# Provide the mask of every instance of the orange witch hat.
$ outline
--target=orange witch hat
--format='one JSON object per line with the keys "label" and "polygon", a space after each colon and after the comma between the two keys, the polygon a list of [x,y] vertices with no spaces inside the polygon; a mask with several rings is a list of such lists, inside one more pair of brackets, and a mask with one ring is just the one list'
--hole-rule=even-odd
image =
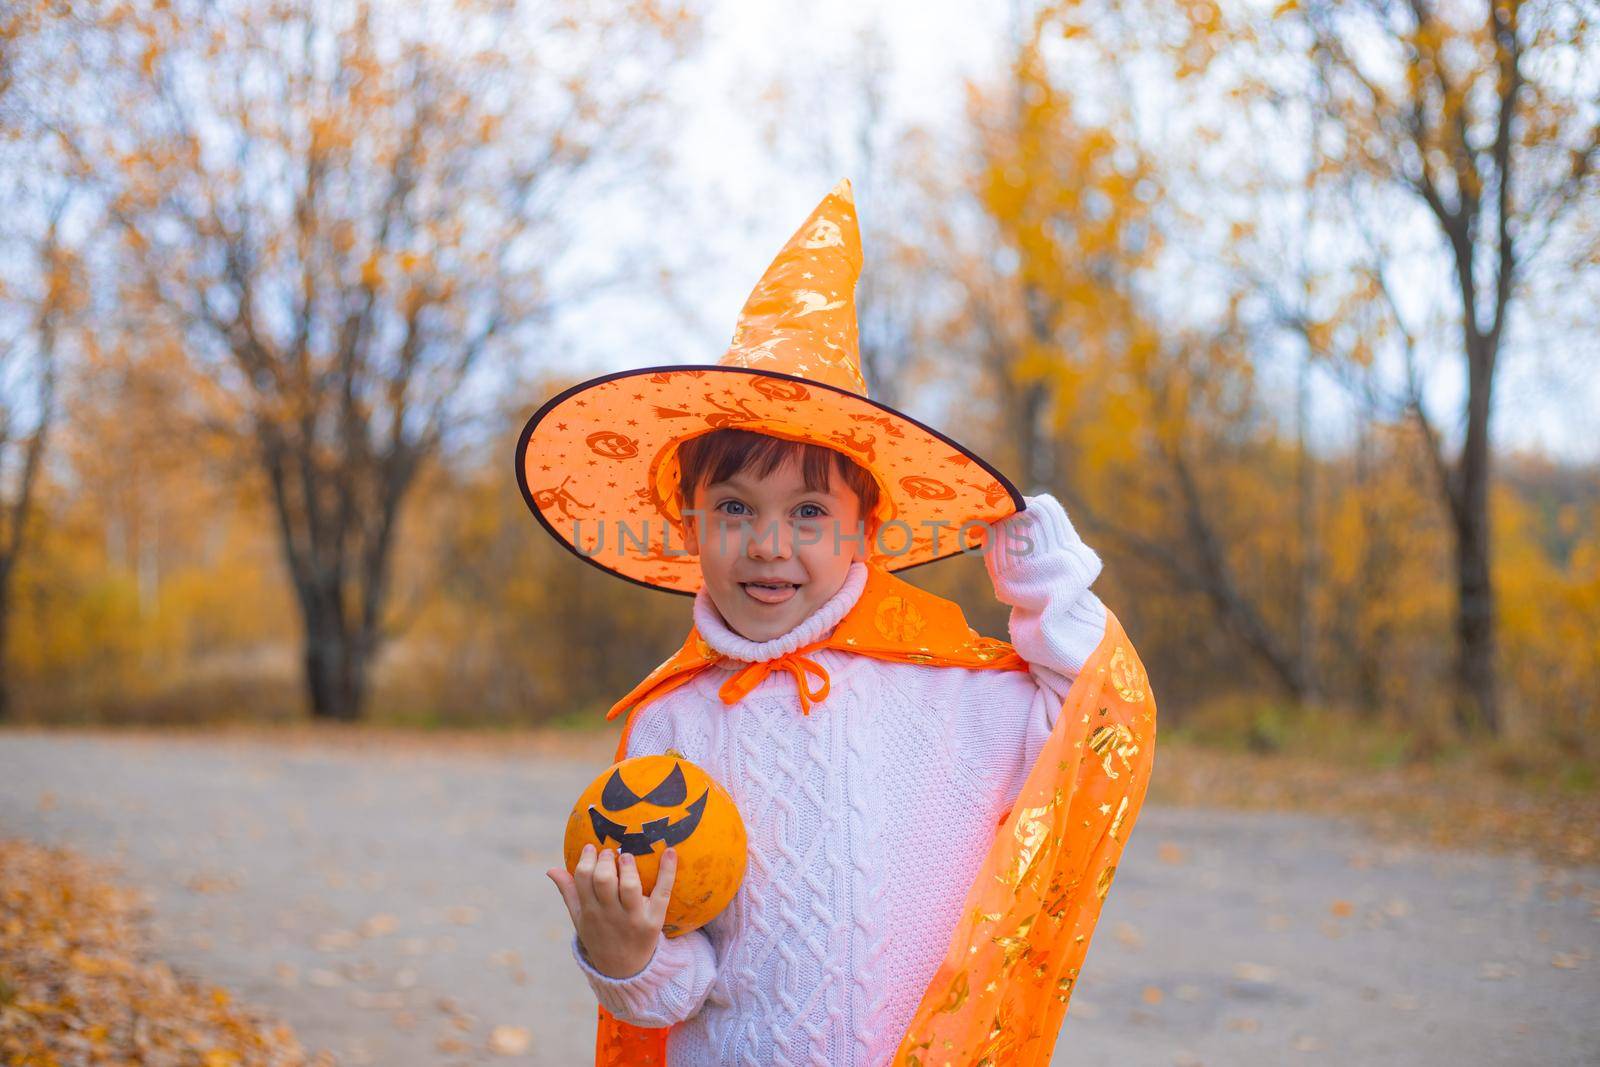
{"label": "orange witch hat", "polygon": [[[1023,508],[1022,495],[1008,479],[975,453],[904,413],[871,399],[860,366],[854,293],[863,260],[851,187],[845,179],[827,194],[772,261],[744,305],[731,344],[717,364],[649,367],[604,375],[568,388],[547,401],[527,422],[516,448],[516,475],[526,502],[545,529],[577,555],[609,572],[647,586],[692,595],[702,582],[697,557],[686,552],[676,493],[679,477],[677,450],[685,440],[717,429],[735,428],[824,446],[842,453],[871,472],[881,488],[869,558],[893,572],[961,552],[960,524],[996,522]],[[966,544],[985,535],[977,526]]]}

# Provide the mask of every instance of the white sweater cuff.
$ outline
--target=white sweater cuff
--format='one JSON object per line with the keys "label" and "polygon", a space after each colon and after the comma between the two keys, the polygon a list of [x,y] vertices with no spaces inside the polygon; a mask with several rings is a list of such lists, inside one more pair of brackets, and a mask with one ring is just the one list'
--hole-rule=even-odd
{"label": "white sweater cuff", "polygon": [[600,1004],[621,1021],[640,1027],[665,1027],[689,1017],[699,1008],[707,982],[696,971],[708,963],[698,958],[699,943],[706,943],[703,933],[692,931],[675,939],[660,934],[655,952],[642,970],[631,976],[616,979],[596,970],[587,958],[578,937],[572,937],[571,950]]}

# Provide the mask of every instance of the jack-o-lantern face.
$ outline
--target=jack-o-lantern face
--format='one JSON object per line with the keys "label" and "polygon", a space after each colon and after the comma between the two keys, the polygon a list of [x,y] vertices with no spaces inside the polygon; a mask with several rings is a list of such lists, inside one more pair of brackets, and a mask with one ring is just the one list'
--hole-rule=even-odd
{"label": "jack-o-lantern face", "polygon": [[900,484],[907,493],[915,498],[931,500],[954,500],[957,494],[950,486],[938,479],[926,476],[913,475],[900,478]]}
{"label": "jack-o-lantern face", "polygon": [[661,855],[667,847],[676,848],[679,864],[663,930],[669,937],[695,929],[719,914],[736,893],[746,868],[747,842],[742,820],[728,793],[698,766],[673,754],[634,757],[616,764],[594,780],[579,798],[567,823],[563,854],[569,871],[573,870],[585,844],[634,855],[643,890],[648,893],[654,886]]}
{"label": "jack-o-lantern face", "polygon": [[[601,806],[591,805],[588,810],[595,834],[603,846],[612,841],[620,851],[637,856],[651,853],[656,843],[674,847],[686,840],[700,824],[710,793],[708,787],[698,798],[684,808],[684,814],[675,820],[670,816],[664,816],[643,824],[639,831],[629,831],[626,825],[607,817]],[[602,791],[601,800],[605,812],[624,812],[643,802],[663,809],[684,804],[687,788],[681,765],[675,764],[668,777],[640,798],[625,783],[619,769],[613,768]]]}
{"label": "jack-o-lantern face", "polygon": [[586,444],[597,455],[614,459],[626,459],[638,455],[638,441],[615,431],[599,431],[586,436]]}

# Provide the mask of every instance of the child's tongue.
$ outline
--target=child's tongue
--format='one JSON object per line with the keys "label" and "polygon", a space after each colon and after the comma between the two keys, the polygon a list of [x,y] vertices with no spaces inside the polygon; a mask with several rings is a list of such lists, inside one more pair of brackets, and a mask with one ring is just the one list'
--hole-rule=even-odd
{"label": "child's tongue", "polygon": [[749,583],[743,583],[743,587],[749,596],[758,601],[765,604],[778,604],[786,601],[796,594],[797,587],[791,584],[785,584],[780,586],[760,585]]}

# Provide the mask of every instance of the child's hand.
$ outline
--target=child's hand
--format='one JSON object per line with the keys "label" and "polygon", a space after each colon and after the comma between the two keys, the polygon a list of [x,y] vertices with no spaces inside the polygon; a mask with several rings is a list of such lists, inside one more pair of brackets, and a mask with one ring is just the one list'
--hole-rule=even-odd
{"label": "child's hand", "polygon": [[644,895],[633,855],[606,850],[597,854],[594,845],[586,845],[572,874],[559,866],[546,872],[560,892],[587,957],[596,970],[612,978],[625,978],[642,971],[652,958],[665,917],[677,866],[676,850],[668,847],[662,856],[655,886],[649,896]]}

